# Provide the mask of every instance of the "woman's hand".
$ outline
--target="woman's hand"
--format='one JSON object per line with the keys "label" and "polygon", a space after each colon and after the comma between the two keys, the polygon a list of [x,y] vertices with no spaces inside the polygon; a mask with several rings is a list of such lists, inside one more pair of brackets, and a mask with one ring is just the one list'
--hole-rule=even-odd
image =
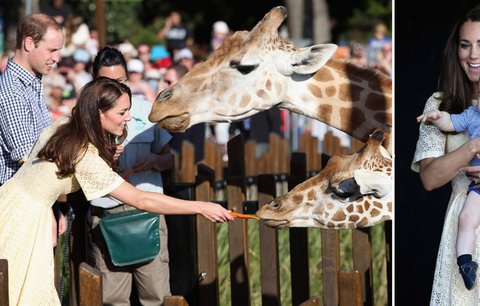
{"label": "woman's hand", "polygon": [[460,171],[465,172],[467,177],[475,184],[475,187],[480,187],[480,166],[465,166],[460,169]]}
{"label": "woman's hand", "polygon": [[202,206],[200,212],[204,217],[213,222],[222,223],[228,221],[234,220],[229,211],[219,204],[214,203],[210,202],[204,202],[198,201],[198,204]]}
{"label": "woman's hand", "polygon": [[118,146],[117,144],[116,151],[113,157],[115,161],[118,160],[121,154],[122,152],[123,154],[124,149],[123,145],[119,144]]}

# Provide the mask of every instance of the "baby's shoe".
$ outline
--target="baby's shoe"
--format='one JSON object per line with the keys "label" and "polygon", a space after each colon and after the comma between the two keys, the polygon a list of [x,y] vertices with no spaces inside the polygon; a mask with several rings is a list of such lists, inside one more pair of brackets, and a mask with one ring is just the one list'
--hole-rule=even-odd
{"label": "baby's shoe", "polygon": [[476,280],[476,273],[478,266],[478,265],[475,261],[471,261],[461,265],[459,268],[460,273],[462,276],[465,286],[468,290],[470,290],[475,286]]}

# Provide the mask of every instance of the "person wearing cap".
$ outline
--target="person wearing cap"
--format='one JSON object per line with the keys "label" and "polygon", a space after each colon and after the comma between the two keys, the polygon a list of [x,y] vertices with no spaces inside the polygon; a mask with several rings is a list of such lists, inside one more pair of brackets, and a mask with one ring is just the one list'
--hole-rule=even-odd
{"label": "person wearing cap", "polygon": [[153,67],[159,70],[163,76],[165,72],[168,67],[169,67],[173,64],[173,60],[170,55],[169,53],[163,45],[155,45],[151,47],[150,60],[153,64]]}
{"label": "person wearing cap", "polygon": [[90,59],[91,57],[89,52],[86,49],[80,48],[74,52],[73,57],[74,63],[72,73],[68,76],[70,81],[74,86],[74,90],[77,92],[87,83],[92,80],[92,76],[88,71],[90,64]]}
{"label": "person wearing cap", "polygon": [[47,107],[50,113],[53,121],[61,117],[70,113],[70,109],[63,104],[63,92],[66,86],[66,78],[56,70],[55,71],[46,76],[43,80],[44,86],[44,92],[46,100]]}
{"label": "person wearing cap", "polygon": [[131,88],[132,96],[136,96],[143,99],[153,103],[156,98],[155,92],[147,81],[143,78],[144,72],[144,64],[140,59],[136,58],[132,58],[127,62],[128,78],[126,84]]}
{"label": "person wearing cap", "polygon": [[130,59],[135,58],[138,56],[138,53],[136,49],[132,43],[127,39],[125,39],[124,42],[119,44],[118,46],[118,50],[122,53],[125,58],[126,61],[128,62]]}
{"label": "person wearing cap", "polygon": [[230,30],[226,22],[222,21],[217,21],[213,24],[212,29],[212,37],[210,42],[209,51],[212,52],[220,46],[222,45],[225,39],[228,35],[230,31]]}
{"label": "person wearing cap", "polygon": [[195,64],[195,60],[194,59],[193,54],[190,49],[187,48],[183,48],[176,53],[174,57],[174,62],[186,66],[189,72],[192,69]]}
{"label": "person wearing cap", "polygon": [[158,69],[152,68],[144,73],[145,77],[145,79],[150,85],[155,93],[159,94],[159,83],[163,76],[162,72]]}

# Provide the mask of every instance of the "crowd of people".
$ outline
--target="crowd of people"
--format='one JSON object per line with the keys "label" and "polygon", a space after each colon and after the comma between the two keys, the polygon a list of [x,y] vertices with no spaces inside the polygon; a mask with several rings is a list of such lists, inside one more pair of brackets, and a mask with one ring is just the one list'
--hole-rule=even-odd
{"label": "crowd of people", "polygon": [[392,47],[392,40],[388,33],[388,29],[384,22],[379,22],[374,25],[371,37],[366,41],[361,41],[353,39],[349,41],[341,40],[338,44],[339,46],[336,53],[336,58],[353,64],[359,67],[373,69],[392,77],[393,58]]}
{"label": "crowd of people", "polygon": [[[215,223],[233,220],[228,211],[214,203],[184,201],[163,196],[160,172],[172,167],[170,152],[180,154],[182,141],[187,140],[195,145],[195,162],[203,160],[204,140],[210,137],[223,147],[226,161],[226,145],[232,134],[239,133],[258,142],[257,158],[268,149],[268,133],[287,134],[289,121],[286,111],[274,108],[237,123],[196,124],[184,133],[168,133],[148,121],[148,113],[158,93],[172,86],[196,64],[197,60],[193,52],[193,37],[179,12],[171,12],[157,36],[166,44],[149,45],[145,43],[135,46],[128,39],[100,49],[98,34],[62,0],[54,0],[42,9],[42,13],[28,15],[18,24],[16,49],[4,55],[0,63],[1,107],[2,114],[8,114],[0,125],[0,254],[0,258],[8,258],[10,267],[10,304],[38,304],[39,300],[49,305],[59,305],[58,295],[53,285],[53,261],[51,247],[55,246],[58,235],[65,232],[65,217],[51,208],[63,194],[81,187],[91,206],[92,222],[90,226],[94,264],[103,274],[104,304],[128,303],[133,277],[142,305],[160,305],[165,295],[169,295],[167,233],[164,219],[160,218],[161,250],[155,259],[130,269],[115,266],[109,259],[107,246],[98,225],[106,214],[138,209],[160,214],[201,214]],[[385,36],[387,28],[379,26],[367,47],[352,45],[350,61],[359,66],[373,68],[391,75],[391,39]],[[225,21],[213,22],[209,52],[214,52],[232,32]],[[32,204],[30,196],[41,199]],[[25,230],[12,235],[19,226]],[[309,125],[300,121],[299,129]],[[371,48],[376,56],[369,56]]]}

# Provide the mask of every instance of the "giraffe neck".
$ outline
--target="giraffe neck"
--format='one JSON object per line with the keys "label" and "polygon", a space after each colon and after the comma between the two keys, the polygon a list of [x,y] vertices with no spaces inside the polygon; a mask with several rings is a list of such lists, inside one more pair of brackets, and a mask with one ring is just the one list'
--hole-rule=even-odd
{"label": "giraffe neck", "polygon": [[[391,79],[371,70],[363,69],[346,63],[331,60],[313,75],[302,78],[292,78],[289,82],[287,95],[279,106],[321,121],[346,133],[362,141],[366,141],[373,130],[385,123],[392,125],[392,106]],[[385,145],[391,154],[390,142]]]}

